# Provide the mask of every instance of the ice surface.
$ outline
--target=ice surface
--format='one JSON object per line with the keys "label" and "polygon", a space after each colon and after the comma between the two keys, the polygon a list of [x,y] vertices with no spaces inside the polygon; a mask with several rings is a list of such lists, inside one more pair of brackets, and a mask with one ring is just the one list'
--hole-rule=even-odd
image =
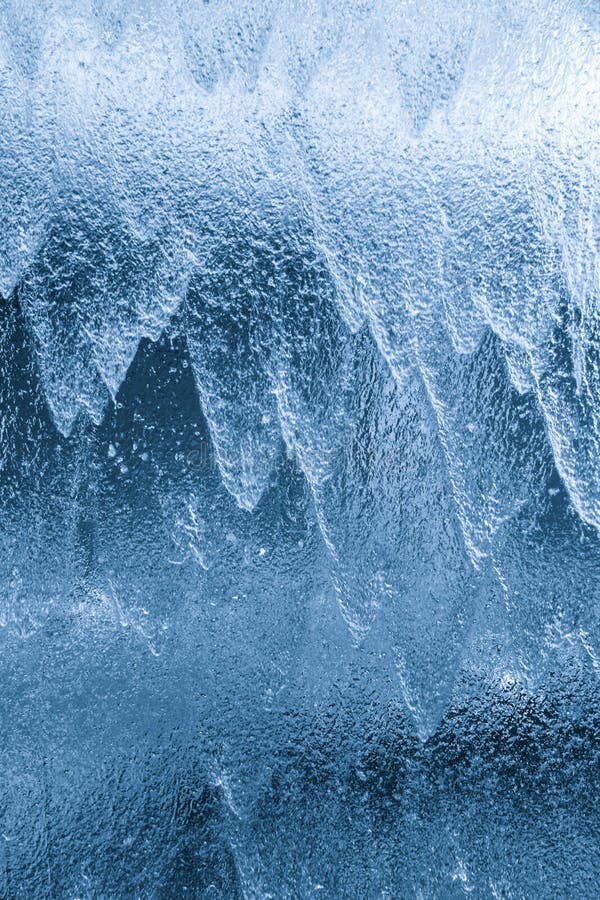
{"label": "ice surface", "polygon": [[600,653],[600,18],[595,0],[471,0],[450,6],[437,0],[262,0],[0,0],[0,560],[1,718],[0,895],[11,897],[595,897],[600,876],[600,831],[596,798]]}

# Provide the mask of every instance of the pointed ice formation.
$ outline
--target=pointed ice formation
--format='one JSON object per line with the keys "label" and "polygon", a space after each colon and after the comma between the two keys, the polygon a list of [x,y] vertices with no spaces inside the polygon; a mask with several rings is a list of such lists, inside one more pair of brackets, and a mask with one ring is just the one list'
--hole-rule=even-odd
{"label": "pointed ice formation", "polygon": [[[445,707],[458,670],[471,619],[476,579],[464,547],[454,511],[454,502],[427,396],[415,378],[400,387],[379,355],[366,328],[353,336],[338,317],[332,281],[322,260],[305,251],[302,265],[291,271],[281,318],[280,347],[276,354],[277,401],[282,430],[288,447],[295,453],[311,487],[320,526],[333,563],[341,612],[358,642],[372,629],[398,667],[399,685],[411,707],[420,731],[426,736],[434,728]],[[435,654],[430,655],[432,620],[435,624]],[[430,527],[437,538],[432,545]],[[440,668],[439,653],[445,658]]]}
{"label": "pointed ice formation", "polygon": [[30,69],[35,70],[35,47],[29,47],[21,67],[17,66],[6,27],[0,17],[0,120],[2,124],[0,136],[0,294],[7,299],[36,253],[49,211],[55,187],[53,179],[54,165],[50,116],[30,73]]}
{"label": "pointed ice formation", "polygon": [[265,46],[268,40],[276,5],[274,0],[268,0],[259,4],[246,0],[230,0],[217,6],[206,4],[184,4],[180,6],[181,27],[183,35],[186,62],[196,81],[207,90],[212,90],[231,78],[242,78],[247,90],[253,90],[257,82]]}
{"label": "pointed ice formation", "polygon": [[[528,581],[511,558],[541,552],[535,524],[551,511],[564,525],[571,514],[591,545],[600,529],[599,130],[600,109],[596,21],[584,4],[474,2],[443,12],[438,3],[334,2],[185,4],[178,2],[99,0],[76,7],[68,0],[23,5],[7,0],[0,13],[0,293],[18,303],[31,337],[40,384],[59,432],[68,436],[81,413],[98,423],[119,391],[141,339],[155,340],[170,326],[187,342],[194,378],[223,483],[241,509],[235,513],[253,523],[279,474],[285,445],[306,477],[338,590],[339,606],[357,645],[378,641],[395,660],[402,689],[425,735],[449,696],[482,583],[509,609],[543,582],[556,585],[554,570],[539,558]],[[543,631],[554,611],[550,589],[542,588],[535,629]],[[192,505],[190,532],[202,561],[200,516]]]}
{"label": "pointed ice formation", "polygon": [[163,247],[155,241],[137,240],[114,215],[106,215],[103,208],[78,196],[63,204],[63,212],[48,225],[47,234],[35,264],[24,278],[19,290],[19,299],[33,334],[43,386],[57,426],[62,433],[68,434],[80,410],[85,410],[96,423],[101,419],[107,399],[116,395],[142,336],[157,339],[181,300],[183,289],[177,274],[172,275]]}
{"label": "pointed ice formation", "polygon": [[185,323],[189,350],[204,414],[209,425],[218,464],[225,484],[244,509],[253,510],[269,482],[276,457],[282,448],[274,395],[268,375],[272,342],[272,311],[277,275],[274,256],[265,244],[263,233],[254,237],[248,229],[238,233],[230,229],[226,239],[221,235],[213,253],[207,254],[203,270],[194,275],[187,295]]}

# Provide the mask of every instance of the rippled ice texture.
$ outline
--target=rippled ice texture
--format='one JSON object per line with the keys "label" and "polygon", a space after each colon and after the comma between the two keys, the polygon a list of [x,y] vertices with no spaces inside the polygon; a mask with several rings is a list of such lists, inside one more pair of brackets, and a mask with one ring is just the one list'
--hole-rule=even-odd
{"label": "rippled ice texture", "polygon": [[5,898],[596,898],[600,882],[600,5],[594,0],[0,0],[0,897]]}

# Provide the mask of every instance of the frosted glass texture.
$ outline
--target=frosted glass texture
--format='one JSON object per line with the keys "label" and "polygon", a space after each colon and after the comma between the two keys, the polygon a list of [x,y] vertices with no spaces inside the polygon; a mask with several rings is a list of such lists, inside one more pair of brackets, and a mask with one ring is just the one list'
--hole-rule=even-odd
{"label": "frosted glass texture", "polygon": [[600,6],[592,0],[0,0],[0,898],[225,898],[596,899],[600,872]]}

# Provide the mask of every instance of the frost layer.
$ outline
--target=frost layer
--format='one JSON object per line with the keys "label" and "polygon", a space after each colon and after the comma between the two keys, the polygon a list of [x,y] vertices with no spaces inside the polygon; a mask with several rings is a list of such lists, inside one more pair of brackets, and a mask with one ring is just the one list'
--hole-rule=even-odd
{"label": "frost layer", "polygon": [[[7,892],[34,879],[22,895],[118,895],[107,874],[74,875],[67,858],[88,825],[58,773],[64,751],[84,793],[98,791],[103,778],[84,769],[89,752],[116,773],[133,739],[147,786],[157,777],[148,759],[167,733],[179,733],[170,771],[205,785],[202,803],[164,787],[170,803],[199,803],[214,858],[193,863],[197,837],[189,822],[168,838],[188,861],[153,894],[129,860],[124,895],[172,896],[188,884],[228,896],[351,896],[449,896],[476,888],[493,896],[531,895],[526,870],[520,882],[491,864],[480,882],[458,846],[443,847],[437,884],[416,865],[405,884],[392,880],[401,835],[373,847],[373,877],[368,890],[343,853],[313,870],[302,855],[301,818],[289,820],[285,838],[255,832],[261,808],[277,809],[269,774],[283,741],[302,743],[303,728],[316,736],[281,777],[282,793],[300,803],[308,765],[339,791],[349,765],[378,809],[386,804],[370,782],[392,777],[379,756],[414,759],[421,792],[432,772],[424,747],[454,729],[491,779],[498,747],[481,751],[507,694],[545,709],[544,686],[565,670],[568,697],[588,696],[600,665],[600,336],[599,325],[600,21],[594,0],[474,0],[450,7],[436,0],[248,2],[3,1],[0,5],[0,350],[1,636],[6,645],[7,721],[15,723],[4,769],[16,792],[8,805],[5,839],[30,826],[23,853],[5,863]],[[353,718],[338,766],[314,747],[341,733],[348,700],[372,706],[377,760],[361,742],[362,714]],[[48,836],[49,803],[59,817],[77,806],[79,823],[68,837]],[[475,737],[465,698],[488,692]],[[268,865],[264,846],[278,840],[285,866]],[[392,737],[381,723],[382,708],[400,717]],[[133,815],[132,830],[117,839],[133,847],[141,820]],[[37,727],[36,713],[49,708],[56,718]],[[573,716],[562,708],[557,720],[574,730]],[[9,702],[28,686],[20,712]],[[366,841],[347,823],[348,841]]]}

